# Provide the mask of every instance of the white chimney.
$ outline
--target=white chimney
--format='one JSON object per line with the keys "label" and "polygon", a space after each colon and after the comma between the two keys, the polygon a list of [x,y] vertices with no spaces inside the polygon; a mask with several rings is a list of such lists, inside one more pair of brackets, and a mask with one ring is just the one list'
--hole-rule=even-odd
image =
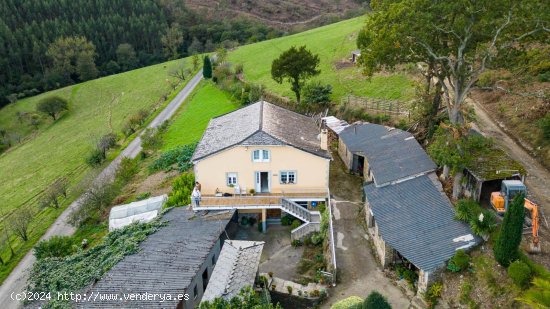
{"label": "white chimney", "polygon": [[328,150],[328,131],[327,129],[323,129],[321,130],[320,139],[320,146],[322,150]]}

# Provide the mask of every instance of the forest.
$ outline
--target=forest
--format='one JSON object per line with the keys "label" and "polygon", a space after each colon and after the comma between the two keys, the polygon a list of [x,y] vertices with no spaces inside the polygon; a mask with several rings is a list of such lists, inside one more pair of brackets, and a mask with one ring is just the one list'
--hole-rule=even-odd
{"label": "forest", "polygon": [[239,44],[264,40],[282,35],[282,32],[248,19],[238,18],[212,20],[203,13],[186,8],[182,1],[167,0],[6,0],[0,3],[0,98],[0,107],[28,96],[98,77],[117,73],[197,53],[212,51],[219,46],[231,47]]}

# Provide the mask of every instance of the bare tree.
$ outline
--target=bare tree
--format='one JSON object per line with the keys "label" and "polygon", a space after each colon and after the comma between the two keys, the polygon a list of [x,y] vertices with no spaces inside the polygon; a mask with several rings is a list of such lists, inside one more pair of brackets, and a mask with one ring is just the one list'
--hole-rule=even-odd
{"label": "bare tree", "polygon": [[181,62],[174,67],[170,69],[168,75],[177,79],[181,82],[185,81],[190,72],[186,67],[184,62]]}
{"label": "bare tree", "polygon": [[43,196],[41,204],[42,207],[46,207],[51,206],[55,208],[59,208],[60,206],[59,201],[59,197],[63,196],[63,197],[67,198],[67,192],[69,183],[67,177],[62,177],[54,181],[46,190]]}
{"label": "bare tree", "polygon": [[28,207],[22,207],[16,210],[9,219],[9,225],[11,230],[15,235],[19,237],[24,241],[28,241],[28,231],[30,223],[36,211]]}

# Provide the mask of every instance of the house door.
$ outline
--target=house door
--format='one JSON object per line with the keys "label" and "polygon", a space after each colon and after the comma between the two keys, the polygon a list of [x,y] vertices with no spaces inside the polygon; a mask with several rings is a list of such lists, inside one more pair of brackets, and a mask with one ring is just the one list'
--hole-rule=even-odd
{"label": "house door", "polygon": [[270,191],[269,176],[269,172],[255,172],[255,191],[259,193],[269,193]]}

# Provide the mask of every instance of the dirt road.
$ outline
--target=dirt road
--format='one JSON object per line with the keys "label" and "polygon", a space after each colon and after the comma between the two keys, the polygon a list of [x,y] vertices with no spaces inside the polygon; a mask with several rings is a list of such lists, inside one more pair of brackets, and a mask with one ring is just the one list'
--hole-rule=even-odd
{"label": "dirt road", "polygon": [[[21,303],[12,299],[12,295],[22,292],[25,288],[30,269],[35,262],[35,258],[31,250],[25,256],[5,280],[0,288],[0,308],[9,309],[21,307]],[[191,93],[198,84],[202,78],[202,71],[199,71],[178,94],[157,116],[148,126],[152,128],[158,126],[166,120],[170,119],[185,100]],[[141,150],[141,138],[138,136],[97,176],[96,181],[112,181],[117,168],[123,157],[135,158]],[[72,210],[78,207],[81,202],[83,197],[81,196],[69,205],[42,237],[41,240],[56,236],[72,235],[76,229],[66,221]]]}
{"label": "dirt road", "polygon": [[489,115],[480,103],[468,98],[467,103],[474,107],[477,117],[477,129],[484,135],[488,137],[492,137],[497,144],[514,159],[523,164],[527,171],[526,184],[530,193],[534,196],[536,201],[541,205],[546,215],[550,215],[550,172],[530,155],[530,154],[508,135]]}
{"label": "dirt road", "polygon": [[335,158],[331,165],[331,193],[335,196],[333,200],[334,229],[336,246],[336,254],[339,282],[336,287],[329,291],[331,296],[320,308],[328,308],[337,301],[353,295],[366,298],[370,292],[376,290],[386,297],[393,308],[409,308],[410,302],[403,292],[390,281],[384,274],[376,261],[369,244],[366,232],[362,223],[363,217],[360,213],[363,206],[361,180],[357,177],[349,175],[343,171],[343,162],[334,154]]}

